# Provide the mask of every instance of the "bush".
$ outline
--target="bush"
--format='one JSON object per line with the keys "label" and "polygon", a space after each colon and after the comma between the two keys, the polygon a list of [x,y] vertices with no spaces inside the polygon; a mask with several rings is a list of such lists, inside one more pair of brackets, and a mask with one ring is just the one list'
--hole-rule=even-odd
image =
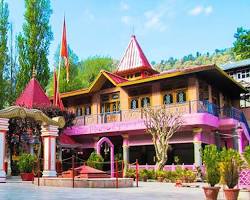
{"label": "bush", "polygon": [[34,166],[36,162],[36,157],[30,154],[25,154],[27,153],[23,154],[22,154],[19,159],[18,163],[18,167],[21,173],[31,173],[33,170]]}
{"label": "bush", "polygon": [[90,167],[92,167],[96,169],[102,170],[104,162],[104,160],[101,155],[97,154],[96,152],[92,152],[87,161],[87,165]]}
{"label": "bush", "polygon": [[236,151],[232,149],[226,149],[224,147],[220,154],[221,159],[220,166],[220,170],[221,176],[223,180],[228,187],[229,188],[233,188],[237,185],[239,177],[239,173],[240,173],[243,163],[242,158],[241,160],[240,154]]}
{"label": "bush", "polygon": [[245,147],[245,150],[243,154],[245,159],[247,163],[249,168],[250,168],[250,146],[246,146],[248,147]]}
{"label": "bush", "polygon": [[209,183],[211,187],[214,187],[218,182],[219,184],[220,178],[219,165],[220,155],[218,151],[216,146],[214,145],[207,145],[204,150],[202,156],[206,171],[206,179],[208,183]]}
{"label": "bush", "polygon": [[127,170],[125,174],[126,179],[127,178],[131,178],[135,179],[136,177],[136,173],[135,169],[127,169]]}

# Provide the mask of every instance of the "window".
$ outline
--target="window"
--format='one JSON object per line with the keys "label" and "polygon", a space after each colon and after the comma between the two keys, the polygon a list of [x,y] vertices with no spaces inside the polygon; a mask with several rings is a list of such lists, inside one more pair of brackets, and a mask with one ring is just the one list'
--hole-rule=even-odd
{"label": "window", "polygon": [[172,104],[173,102],[173,95],[171,94],[168,94],[164,95],[164,96],[163,100],[164,104]]}
{"label": "window", "polygon": [[82,108],[78,107],[76,109],[76,116],[81,116],[82,114]]}
{"label": "window", "polygon": [[237,74],[237,78],[240,79],[241,79],[241,73],[239,71]]}
{"label": "window", "polygon": [[186,102],[186,93],[183,91],[181,91],[177,93],[177,103],[181,103]]}
{"label": "window", "polygon": [[90,106],[86,106],[85,109],[85,115],[91,115],[91,107]]}
{"label": "window", "polygon": [[141,107],[151,106],[150,105],[150,98],[149,97],[145,97],[141,99]]}
{"label": "window", "polygon": [[138,107],[138,100],[136,99],[132,99],[130,103],[130,108],[133,109],[137,109]]}

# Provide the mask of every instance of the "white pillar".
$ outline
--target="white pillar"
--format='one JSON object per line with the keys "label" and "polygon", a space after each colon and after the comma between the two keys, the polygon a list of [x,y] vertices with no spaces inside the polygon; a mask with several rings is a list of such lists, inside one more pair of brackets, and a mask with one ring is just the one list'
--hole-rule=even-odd
{"label": "white pillar", "polygon": [[201,165],[202,167],[202,157],[201,153],[202,145],[201,147],[202,141],[202,129],[200,128],[197,128],[193,129],[193,134],[194,134],[193,138],[194,148],[194,157],[195,165],[200,167]]}
{"label": "white pillar", "polygon": [[53,126],[49,125],[51,126],[42,126],[42,135],[44,147],[44,166],[43,177],[55,177],[57,176],[56,169],[56,138],[58,135],[58,128],[57,126]]}
{"label": "white pillar", "polygon": [[124,168],[124,172],[125,174],[128,168],[129,160],[129,141],[128,136],[129,135],[125,134],[123,136],[122,134],[123,140],[123,154]]}
{"label": "white pillar", "polygon": [[9,123],[8,124],[9,119],[1,118],[0,119],[0,183],[6,182],[6,173],[4,169],[5,155],[6,137],[6,133],[8,129]]}

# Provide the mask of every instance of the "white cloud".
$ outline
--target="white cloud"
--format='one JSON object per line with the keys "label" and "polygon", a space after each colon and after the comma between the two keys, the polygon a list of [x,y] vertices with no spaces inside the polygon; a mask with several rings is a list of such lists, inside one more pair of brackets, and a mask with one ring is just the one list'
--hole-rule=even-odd
{"label": "white cloud", "polygon": [[198,5],[199,6],[197,6],[192,9],[188,11],[188,14],[193,16],[197,16],[202,14],[209,15],[213,12],[213,7],[211,5],[206,7]]}
{"label": "white cloud", "polygon": [[126,11],[130,9],[128,8],[130,8],[128,4],[122,1],[121,0],[120,5],[121,10]]}
{"label": "white cloud", "polygon": [[122,16],[121,19],[122,23],[124,23],[126,25],[130,25],[132,21],[132,17],[130,16]]}
{"label": "white cloud", "polygon": [[196,6],[196,7],[190,10],[189,13],[191,15],[196,16],[202,13],[203,11],[203,7],[201,6]]}
{"label": "white cloud", "polygon": [[166,26],[162,20],[162,19],[166,13],[165,10],[150,10],[144,13],[146,20],[144,24],[146,29],[152,29],[157,30],[161,32],[164,32],[166,30]]}
{"label": "white cloud", "polygon": [[213,7],[211,6],[207,6],[209,7],[204,8],[204,11],[206,15],[210,15],[213,11]]}

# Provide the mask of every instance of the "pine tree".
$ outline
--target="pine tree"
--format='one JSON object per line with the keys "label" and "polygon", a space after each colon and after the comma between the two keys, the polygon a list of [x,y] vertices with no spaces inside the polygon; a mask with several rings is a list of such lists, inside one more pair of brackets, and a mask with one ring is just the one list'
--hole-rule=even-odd
{"label": "pine tree", "polygon": [[47,86],[49,78],[49,63],[47,57],[49,53],[49,46],[53,37],[50,24],[49,23],[50,17],[52,13],[49,0],[25,0],[25,13],[24,15],[25,21],[23,25],[23,33],[20,33],[18,37],[19,64],[20,68],[17,77],[17,94],[19,95],[29,81],[31,77],[32,73],[32,69],[35,68],[37,73],[36,77],[44,89]]}
{"label": "pine tree", "polygon": [[4,106],[6,102],[6,96],[8,95],[4,94],[7,92],[7,84],[6,77],[7,73],[6,73],[8,62],[8,49],[7,45],[8,39],[8,32],[9,24],[8,20],[9,14],[8,4],[2,0],[0,2],[0,108],[1,110]]}

